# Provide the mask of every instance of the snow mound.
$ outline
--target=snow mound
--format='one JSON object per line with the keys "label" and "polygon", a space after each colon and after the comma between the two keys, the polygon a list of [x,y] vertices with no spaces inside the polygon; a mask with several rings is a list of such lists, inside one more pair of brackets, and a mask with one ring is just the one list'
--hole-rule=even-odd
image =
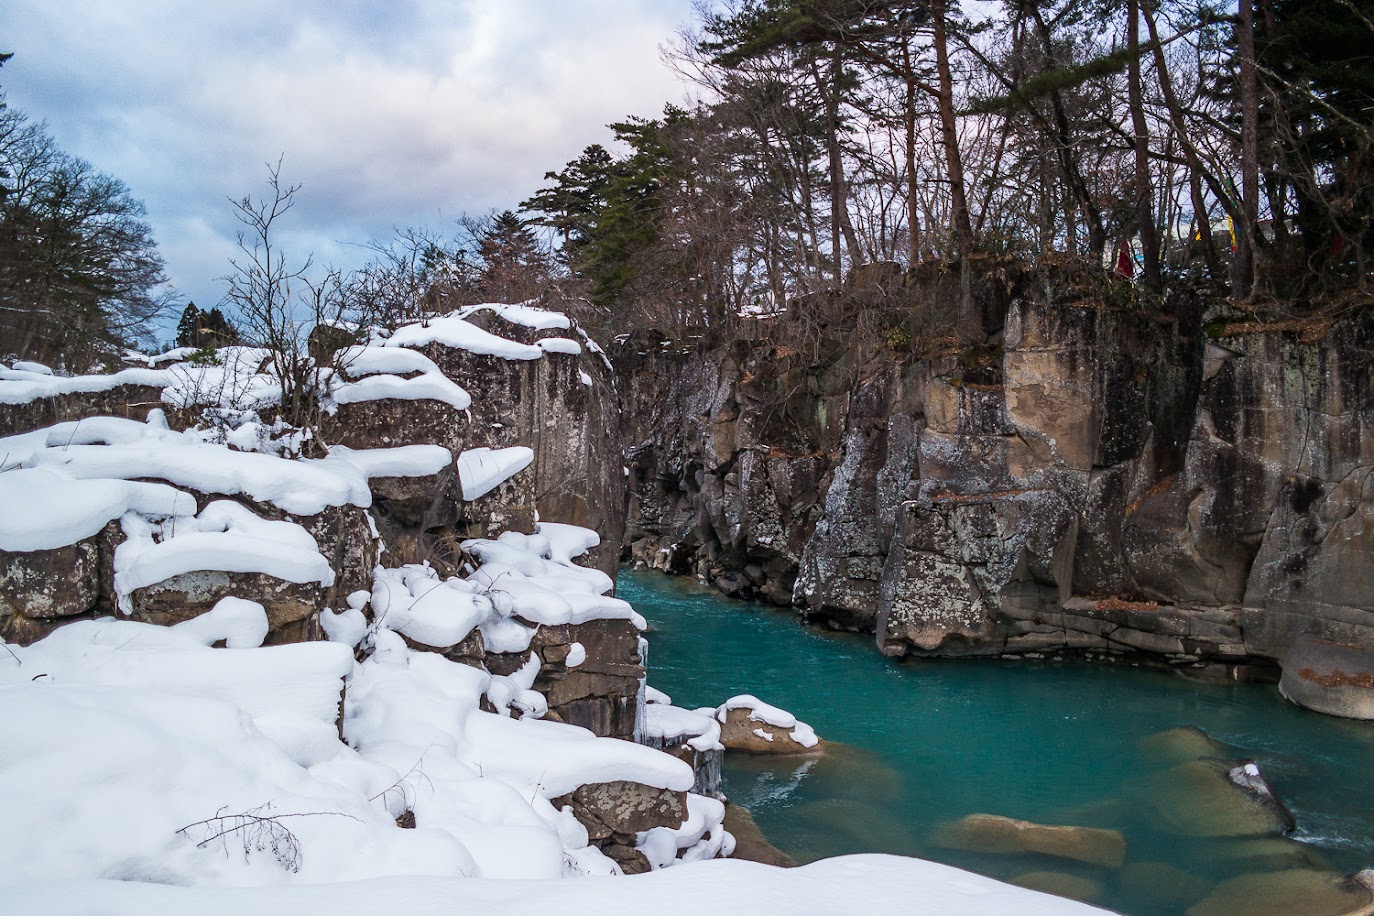
{"label": "snow mound", "polygon": [[488,355],[510,360],[533,360],[542,358],[544,351],[538,347],[519,343],[497,336],[465,320],[456,313],[429,319],[425,322],[406,325],[393,332],[384,342],[385,347],[419,348],[429,344],[437,344],[482,355]]}
{"label": "snow mound", "polygon": [[16,468],[0,474],[0,505],[5,509],[0,515],[0,550],[26,552],[59,548],[76,543],[97,533],[109,522],[131,512],[159,518],[195,513],[196,502],[190,495],[164,484],[119,480],[79,480],[50,468]]}
{"label": "snow mound", "polygon": [[461,308],[454,314],[461,319],[467,319],[480,312],[490,312],[507,321],[537,330],[565,330],[570,328],[572,324],[570,319],[562,313],[533,306],[526,303],[516,304],[484,303]]}
{"label": "snow mound", "polygon": [[467,501],[475,500],[487,494],[518,473],[531,465],[534,458],[534,450],[523,446],[502,449],[478,448],[465,450],[458,457],[457,464],[463,499]]}
{"label": "snow mound", "polygon": [[[166,370],[132,368],[106,375],[88,375],[69,377],[55,376],[48,367],[19,361],[11,369],[0,365],[0,404],[22,404],[41,398],[49,398],[72,394],[106,392],[125,385],[166,386],[170,380]],[[22,368],[33,365],[38,368]]]}
{"label": "snow mound", "polygon": [[114,582],[121,610],[131,614],[130,594],[137,590],[186,573],[209,570],[237,573],[260,573],[298,584],[317,583],[325,588],[333,584],[336,574],[310,534],[296,522],[265,520],[235,501],[220,500],[211,503],[195,517],[175,517],[160,523],[151,523],[135,512],[125,514],[121,523],[127,539],[115,549]]}
{"label": "snow mound", "polygon": [[330,394],[335,404],[357,403],[387,399],[408,400],[434,400],[446,403],[458,410],[467,410],[472,400],[467,391],[443,374],[436,364],[422,353],[394,346],[367,345],[351,347],[341,354],[342,375],[347,379],[336,384]]}

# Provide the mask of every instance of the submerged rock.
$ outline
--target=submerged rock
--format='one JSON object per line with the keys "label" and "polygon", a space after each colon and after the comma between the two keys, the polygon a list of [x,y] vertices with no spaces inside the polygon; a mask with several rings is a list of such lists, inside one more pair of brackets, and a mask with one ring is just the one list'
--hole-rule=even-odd
{"label": "submerged rock", "polygon": [[1190,726],[1181,726],[1143,738],[1140,743],[1142,749],[1154,759],[1170,762],[1181,762],[1208,757],[1223,756],[1230,752],[1228,747],[1198,727]]}
{"label": "submerged rock", "polygon": [[1221,841],[1209,841],[1204,853],[1226,865],[1229,872],[1268,872],[1297,868],[1306,869],[1329,870],[1330,864],[1316,847],[1287,837],[1255,837]]}
{"label": "submerged rock", "polygon": [[1032,890],[1089,903],[1097,901],[1102,895],[1102,886],[1099,882],[1085,877],[1053,871],[1037,871],[1024,874],[1012,879],[1010,883]]}
{"label": "submerged rock", "polygon": [[1283,696],[1299,706],[1323,713],[1355,719],[1374,720],[1374,648],[1350,645],[1304,637],[1296,642],[1286,657],[1279,689]]}
{"label": "submerged rock", "polygon": [[1208,892],[1211,886],[1207,880],[1164,862],[1132,863],[1125,866],[1118,875],[1118,884],[1123,892],[1133,898],[1147,900],[1159,907],[1181,908],[1199,900]]}
{"label": "submerged rock", "polygon": [[1222,882],[1205,898],[1186,911],[1187,916],[1292,916],[1297,913],[1306,916],[1366,916],[1374,911],[1374,893],[1360,881],[1344,877],[1337,873],[1306,869],[1291,869],[1277,872],[1245,875]]}
{"label": "submerged rock", "polygon": [[834,798],[802,805],[792,815],[797,825],[803,829],[814,828],[828,837],[846,839],[833,846],[837,854],[855,850],[881,851],[886,853],[919,857],[924,852],[906,820],[882,807],[854,799]]}
{"label": "submerged rock", "polygon": [[763,864],[789,868],[797,865],[795,860],[772,844],[761,831],[748,809],[736,804],[727,804],[723,827],[735,838],[736,845],[731,857]]}
{"label": "submerged rock", "polygon": [[1035,853],[1113,868],[1121,868],[1126,856],[1126,841],[1121,831],[1077,826],[1046,825],[989,814],[974,814],[937,829],[934,836],[937,845],[986,853],[1013,854]]}

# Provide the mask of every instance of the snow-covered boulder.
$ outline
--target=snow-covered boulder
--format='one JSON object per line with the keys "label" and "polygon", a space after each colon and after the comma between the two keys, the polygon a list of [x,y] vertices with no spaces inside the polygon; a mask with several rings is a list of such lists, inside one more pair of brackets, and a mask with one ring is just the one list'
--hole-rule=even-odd
{"label": "snow-covered boulder", "polygon": [[813,729],[790,713],[768,704],[751,695],[739,695],[728,700],[716,710],[716,718],[721,723],[720,741],[727,750],[738,750],[766,754],[802,754],[819,752],[822,744]]}

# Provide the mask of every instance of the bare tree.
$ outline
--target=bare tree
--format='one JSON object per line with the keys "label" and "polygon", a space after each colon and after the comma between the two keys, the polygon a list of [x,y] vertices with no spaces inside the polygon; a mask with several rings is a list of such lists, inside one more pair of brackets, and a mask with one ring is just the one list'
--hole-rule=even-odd
{"label": "bare tree", "polygon": [[[308,255],[301,262],[292,262],[277,244],[275,232],[281,219],[293,208],[300,185],[287,185],[281,179],[281,160],[268,164],[267,194],[257,199],[249,195],[231,202],[241,227],[236,239],[240,254],[230,260],[232,271],[222,279],[229,285],[224,300],[242,316],[245,335],[250,341],[266,350],[281,388],[280,411],[283,422],[311,432],[307,448],[318,451],[324,446],[318,439],[324,413],[321,396],[329,379],[343,367],[336,364],[354,338],[350,330],[358,322],[348,321],[350,304],[344,276],[334,268],[312,273],[313,257]],[[336,334],[324,333],[312,347],[311,336],[318,329],[334,329]]]}

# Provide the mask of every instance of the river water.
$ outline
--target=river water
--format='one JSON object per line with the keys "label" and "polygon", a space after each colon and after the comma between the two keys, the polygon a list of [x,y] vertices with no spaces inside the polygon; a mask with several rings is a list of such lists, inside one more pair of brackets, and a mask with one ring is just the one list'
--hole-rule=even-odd
{"label": "river water", "polygon": [[[1374,726],[1309,713],[1284,702],[1273,685],[1196,683],[1162,671],[1079,663],[967,660],[900,661],[881,658],[869,637],[805,629],[790,612],[724,598],[692,581],[646,571],[623,571],[617,591],[650,621],[649,682],[685,707],[716,706],[734,694],[749,693],[792,712],[835,745],[822,758],[807,760],[726,755],[725,793],[750,809],[769,840],[800,862],[845,853],[884,852],[913,855],[1040,887],[1065,890],[1132,916],[1181,912],[1221,880],[1292,867],[1333,869],[1346,874],[1374,864]],[[1184,836],[1160,818],[1155,802],[1170,791],[1174,760],[1145,739],[1178,726],[1195,726],[1224,743],[1227,759],[1251,758],[1297,818],[1296,842],[1274,838],[1219,839]],[[1044,856],[970,852],[942,845],[941,826],[976,812],[1046,823],[1119,829],[1127,842],[1125,867],[1104,867]]]}

